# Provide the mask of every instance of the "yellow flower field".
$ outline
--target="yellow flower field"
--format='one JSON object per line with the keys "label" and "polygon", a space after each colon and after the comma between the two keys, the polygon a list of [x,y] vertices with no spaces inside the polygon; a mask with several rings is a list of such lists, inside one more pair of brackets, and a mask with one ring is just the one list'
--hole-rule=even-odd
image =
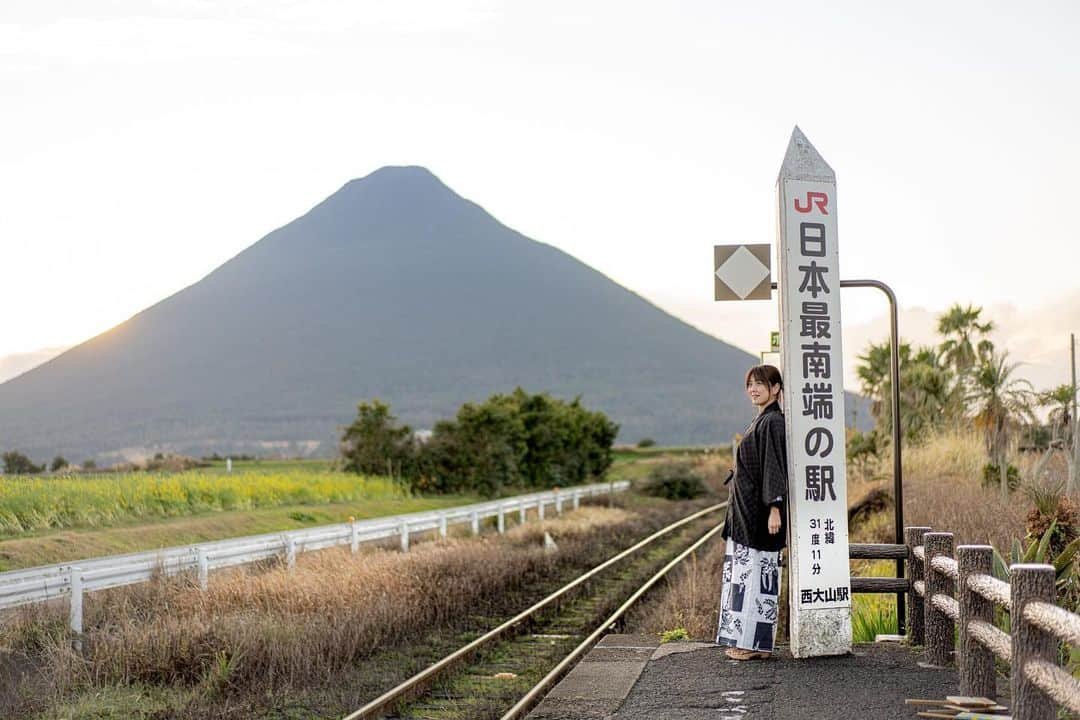
{"label": "yellow flower field", "polygon": [[239,510],[295,504],[328,503],[403,496],[402,488],[386,478],[368,477],[325,470],[313,471],[309,469],[276,470],[242,470],[228,474],[211,474],[195,471],[172,473],[152,473],[142,472],[51,477],[17,476],[0,479],[0,534],[8,536],[47,529],[109,526],[132,519],[176,517],[221,510]]}

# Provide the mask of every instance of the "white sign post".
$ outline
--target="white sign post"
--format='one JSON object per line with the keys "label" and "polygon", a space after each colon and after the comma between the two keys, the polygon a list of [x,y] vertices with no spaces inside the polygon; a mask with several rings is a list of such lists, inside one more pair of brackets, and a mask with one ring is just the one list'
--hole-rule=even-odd
{"label": "white sign post", "polygon": [[796,126],[792,135],[778,179],[778,244],[780,332],[789,475],[789,512],[790,638],[792,654],[798,658],[843,654],[851,651],[850,586],[846,490],[845,410],[844,405],[836,209],[835,173]]}

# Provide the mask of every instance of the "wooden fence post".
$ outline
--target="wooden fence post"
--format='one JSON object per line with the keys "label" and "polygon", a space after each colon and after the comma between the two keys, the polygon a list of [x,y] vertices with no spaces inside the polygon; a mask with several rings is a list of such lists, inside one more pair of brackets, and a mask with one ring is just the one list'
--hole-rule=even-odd
{"label": "wooden fence post", "polygon": [[923,544],[924,535],[932,529],[928,527],[906,527],[905,532],[905,540],[908,550],[908,559],[907,572],[909,583],[909,595],[906,609],[907,619],[907,630],[909,642],[915,645],[924,645],[925,641],[924,622],[924,599],[915,591],[915,581],[925,582],[924,562],[915,556],[914,548]]}
{"label": "wooden fence post", "polygon": [[1014,564],[1010,569],[1011,605],[1010,611],[1012,656],[1011,674],[1012,717],[1016,720],[1053,720],[1056,716],[1056,705],[1048,696],[1026,677],[1024,667],[1028,660],[1038,659],[1057,664],[1057,640],[1053,635],[1042,630],[1024,617],[1024,606],[1030,601],[1037,600],[1054,604],[1056,572],[1052,566],[1037,564]]}
{"label": "wooden fence post", "polygon": [[954,583],[950,578],[932,568],[933,558],[937,556],[953,557],[953,535],[949,533],[928,532],[924,536],[924,542],[926,562],[924,570],[926,594],[924,606],[925,614],[926,658],[929,665],[939,667],[947,666],[950,661],[954,646],[955,623],[943,612],[934,606],[932,599],[935,593],[952,597]]}
{"label": "wooden fence post", "polygon": [[968,634],[968,625],[973,619],[993,624],[993,603],[967,588],[967,578],[972,575],[992,575],[992,547],[987,545],[961,545],[956,549],[959,574],[957,593],[959,606],[959,674],[961,695],[980,697],[995,698],[997,693],[993,654]]}

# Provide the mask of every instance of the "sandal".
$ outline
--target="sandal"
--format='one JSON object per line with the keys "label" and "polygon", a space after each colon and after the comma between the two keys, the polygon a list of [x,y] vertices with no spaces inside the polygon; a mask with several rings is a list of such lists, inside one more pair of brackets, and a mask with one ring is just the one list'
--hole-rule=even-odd
{"label": "sandal", "polygon": [[729,658],[736,661],[743,661],[757,659],[767,659],[770,655],[769,653],[749,650],[738,648],[726,648],[725,655]]}

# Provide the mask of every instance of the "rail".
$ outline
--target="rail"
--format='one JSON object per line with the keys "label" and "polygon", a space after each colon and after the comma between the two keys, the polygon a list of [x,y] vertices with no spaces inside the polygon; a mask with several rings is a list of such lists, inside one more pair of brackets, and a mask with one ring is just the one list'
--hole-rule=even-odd
{"label": "rail", "polygon": [[[343,720],[365,720],[378,717],[390,706],[401,700],[448,668],[467,657],[481,647],[499,638],[515,627],[609,567],[669,533],[708,514],[726,508],[727,501],[705,508],[666,526],[586,572],[508,620],[399,684],[345,717]],[[586,650],[648,589],[681,560],[711,537],[723,527],[722,521],[666,566],[628,599],[616,614],[607,620],[566,658],[565,658],[503,718],[515,717],[545,689],[578,657]]]}
{"label": "rail", "polygon": [[[925,645],[928,664],[945,667],[955,655],[962,695],[996,697],[995,657],[1009,665],[1013,720],[1051,720],[1057,717],[1058,706],[1080,713],[1080,682],[1058,665],[1058,648],[1061,641],[1080,645],[1080,616],[1055,605],[1056,573],[1054,566],[1042,564],[1015,564],[1009,568],[1008,583],[992,576],[992,547],[984,545],[962,545],[954,549],[954,535],[920,527],[905,528],[905,540],[909,551],[908,576],[910,587],[907,606],[909,639],[915,644]],[[995,607],[1009,612],[1011,632],[1007,633],[994,625]]]}
{"label": "rail", "polygon": [[81,633],[83,598],[85,593],[145,582],[160,574],[194,573],[203,590],[208,586],[209,571],[277,558],[283,559],[290,568],[294,565],[298,553],[346,545],[356,554],[361,544],[398,537],[403,551],[408,551],[411,535],[420,532],[436,531],[445,538],[451,525],[469,524],[473,534],[479,534],[482,521],[495,517],[498,533],[504,533],[507,514],[518,513],[520,522],[524,522],[528,511],[534,509],[541,520],[549,507],[560,513],[567,502],[577,509],[583,499],[626,491],[630,482],[618,481],[535,493],[435,511],[427,511],[205,543],[131,554],[101,557],[0,573],[0,610],[67,597],[70,601],[70,624],[75,633]]}

